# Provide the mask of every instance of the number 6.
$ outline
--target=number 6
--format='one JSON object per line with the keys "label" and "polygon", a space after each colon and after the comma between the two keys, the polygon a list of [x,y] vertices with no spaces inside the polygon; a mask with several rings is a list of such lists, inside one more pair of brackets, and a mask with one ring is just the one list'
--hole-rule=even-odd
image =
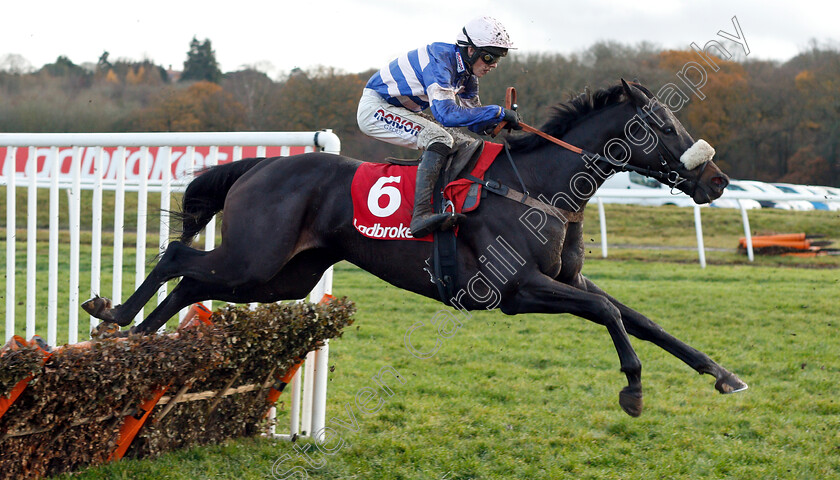
{"label": "number 6", "polygon": [[[400,176],[394,177],[380,177],[374,185],[370,189],[368,197],[368,207],[371,213],[378,217],[387,217],[397,211],[401,204],[401,198],[400,191],[394,186],[383,186],[388,183],[398,183],[402,180]],[[383,208],[379,206],[379,199],[384,195],[389,196],[388,204]]]}

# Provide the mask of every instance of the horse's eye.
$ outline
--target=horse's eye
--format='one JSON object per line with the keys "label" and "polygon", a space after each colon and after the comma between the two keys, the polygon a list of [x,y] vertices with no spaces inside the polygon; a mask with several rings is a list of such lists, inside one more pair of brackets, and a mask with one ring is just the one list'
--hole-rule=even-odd
{"label": "horse's eye", "polygon": [[671,134],[675,133],[675,129],[672,127],[665,127],[662,131],[666,134]]}

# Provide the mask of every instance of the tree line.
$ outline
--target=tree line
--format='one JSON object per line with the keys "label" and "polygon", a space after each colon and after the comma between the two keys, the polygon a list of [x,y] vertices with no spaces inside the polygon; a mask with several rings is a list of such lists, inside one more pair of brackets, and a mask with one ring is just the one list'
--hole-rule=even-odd
{"label": "tree line", "polygon": [[[182,72],[171,72],[150,61],[110,60],[106,51],[95,65],[84,68],[63,57],[32,72],[9,67],[9,60],[0,72],[0,132],[256,131],[272,131],[333,129],[342,140],[342,153],[356,158],[371,159],[392,155],[410,157],[418,154],[368,138],[359,131],[355,119],[357,101],[367,80],[375,71],[348,73],[328,66],[293,71],[274,79],[253,68],[221,73],[209,40],[193,39]],[[711,57],[721,70],[709,74],[702,89],[705,99],[693,98],[676,114],[695,138],[704,138],[717,149],[716,162],[734,178],[840,186],[840,51],[835,46],[814,44],[787,62],[742,59],[735,61]],[[670,82],[678,83],[675,74],[698,56],[692,51],[663,50],[647,43],[628,45],[615,42],[599,42],[576,54],[512,54],[503,60],[497,69],[480,80],[483,104],[502,104],[506,86],[517,87],[520,112],[527,123],[538,126],[547,118],[551,106],[584,92],[615,84],[621,78],[637,80],[655,92]]]}

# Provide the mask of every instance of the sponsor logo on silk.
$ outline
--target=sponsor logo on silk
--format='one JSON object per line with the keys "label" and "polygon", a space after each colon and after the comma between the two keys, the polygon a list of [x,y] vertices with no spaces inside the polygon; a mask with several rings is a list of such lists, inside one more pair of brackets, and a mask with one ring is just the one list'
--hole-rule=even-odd
{"label": "sponsor logo on silk", "polygon": [[456,57],[457,69],[458,73],[464,72],[466,69],[461,55],[460,52],[456,52]]}
{"label": "sponsor logo on silk", "polygon": [[375,120],[382,122],[384,124],[384,128],[390,131],[401,134],[404,132],[416,136],[422,131],[423,127],[408,119],[404,119],[401,117],[385,111],[383,109],[379,109],[374,115]]}

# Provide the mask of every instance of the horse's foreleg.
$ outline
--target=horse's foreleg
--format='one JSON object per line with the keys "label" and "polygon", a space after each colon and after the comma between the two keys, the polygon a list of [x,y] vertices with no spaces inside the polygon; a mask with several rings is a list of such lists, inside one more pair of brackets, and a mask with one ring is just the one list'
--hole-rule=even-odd
{"label": "horse's foreleg", "polygon": [[627,376],[628,384],[619,394],[619,404],[631,416],[640,416],[643,406],[641,376],[641,363],[632,346],[624,327],[619,310],[608,300],[600,295],[589,293],[556,281],[542,274],[535,274],[524,282],[512,302],[506,302],[504,313],[569,313],[605,326],[610,334],[619,357],[621,370]]}
{"label": "horse's foreleg", "polygon": [[722,393],[732,393],[744,390],[748,388],[747,384],[730,372],[715,362],[706,354],[690,346],[668,333],[661,327],[642,314],[623,304],[602,290],[590,280],[581,276],[585,283],[586,291],[600,295],[606,298],[619,309],[624,327],[629,334],[641,339],[655,344],[681,360],[701,374],[710,374],[716,378],[715,388]]}

